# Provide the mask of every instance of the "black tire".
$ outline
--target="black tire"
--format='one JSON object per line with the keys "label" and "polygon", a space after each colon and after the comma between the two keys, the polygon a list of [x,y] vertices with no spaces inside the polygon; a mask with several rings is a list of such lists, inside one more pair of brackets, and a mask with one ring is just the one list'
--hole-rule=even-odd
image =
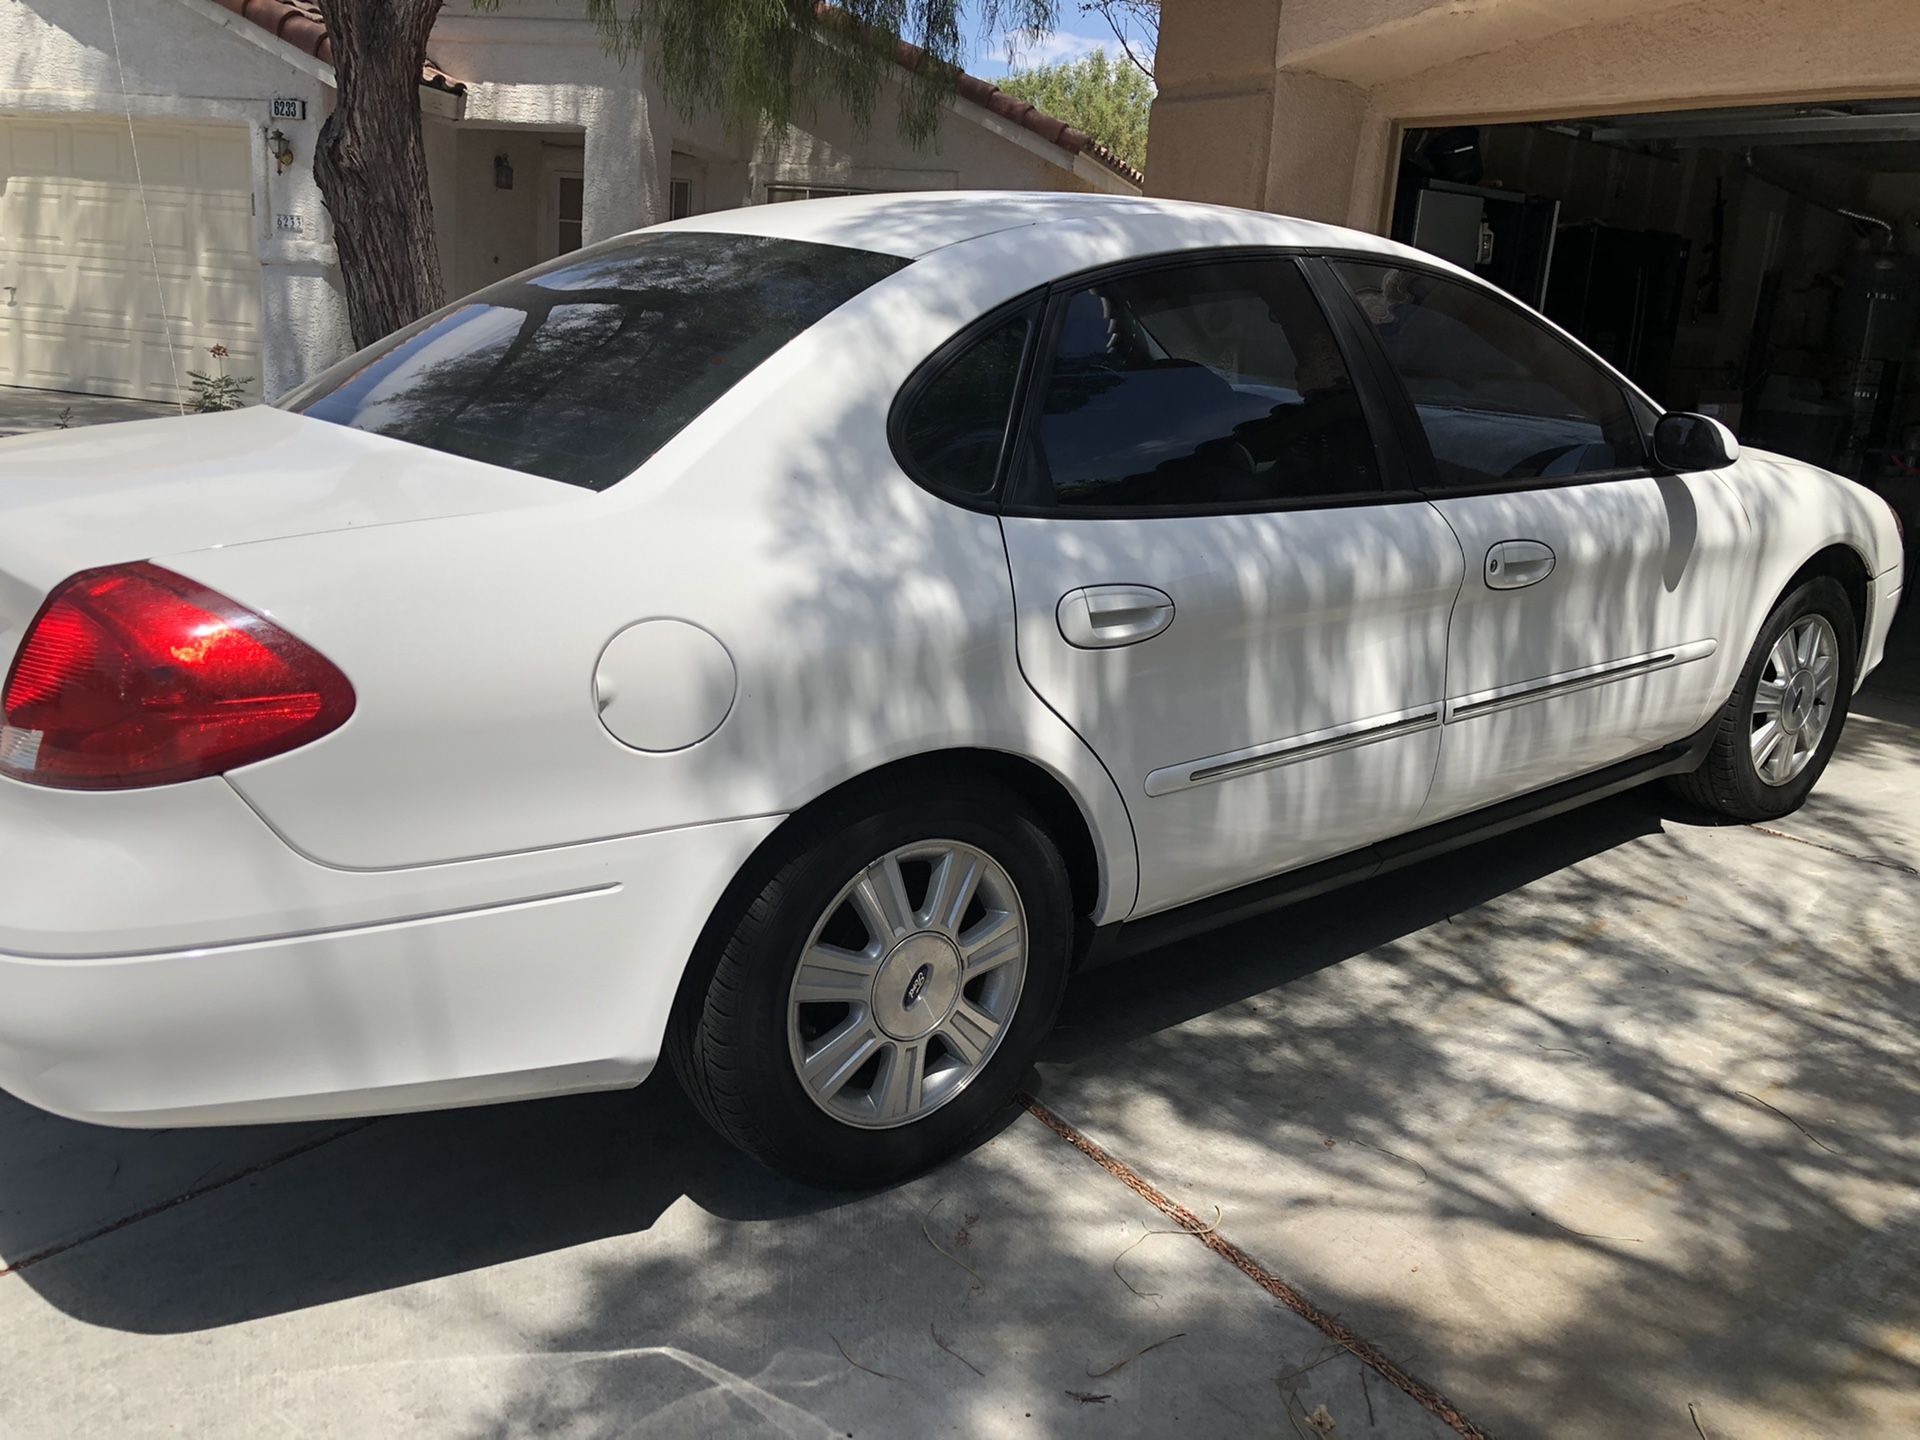
{"label": "black tire", "polygon": [[[1056,1017],[1070,966],[1074,908],[1065,862],[1037,817],[1018,795],[993,780],[929,765],[859,792],[801,819],[758,857],[711,922],[683,986],[666,1038],[669,1060],[695,1107],[728,1141],[771,1168],[801,1182],[831,1188],[862,1188],[884,1184],[921,1171],[960,1150],[1007,1109]],[[919,1119],[890,1129],[865,1129],[842,1122],[813,1101],[795,1070],[788,1043],[788,1000],[799,960],[816,924],[846,883],[872,861],[900,847],[936,838],[957,841],[989,854],[1011,878],[1025,914],[1028,946],[1026,979],[999,1043],[961,1091]]]}
{"label": "black tire", "polygon": [[[1858,637],[1853,609],[1840,583],[1829,577],[1816,577],[1794,588],[1778,602],[1764,623],[1731,697],[1720,713],[1708,755],[1697,771],[1668,780],[1671,788],[1689,803],[1734,820],[1749,822],[1780,818],[1799,808],[1820,778],[1845,726],[1858,659]],[[1755,700],[1770,648],[1791,625],[1808,614],[1819,614],[1832,626],[1839,646],[1840,677],[1828,724],[1809,762],[1797,775],[1777,786],[1762,778],[1754,763],[1751,744]]]}

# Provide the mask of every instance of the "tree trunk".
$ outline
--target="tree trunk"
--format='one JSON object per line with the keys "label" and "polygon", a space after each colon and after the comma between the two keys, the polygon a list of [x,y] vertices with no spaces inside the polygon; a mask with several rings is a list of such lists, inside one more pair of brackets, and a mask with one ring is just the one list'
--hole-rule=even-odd
{"label": "tree trunk", "polygon": [[321,126],[313,170],[332,220],[354,343],[363,347],[443,304],[443,283],[436,246],[418,93],[428,38],[443,0],[318,0],[328,31],[338,88],[336,107]]}

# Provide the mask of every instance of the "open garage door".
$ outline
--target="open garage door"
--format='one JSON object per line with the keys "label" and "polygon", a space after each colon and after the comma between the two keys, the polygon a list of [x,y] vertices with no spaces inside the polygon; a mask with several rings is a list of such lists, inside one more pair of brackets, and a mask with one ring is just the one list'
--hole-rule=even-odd
{"label": "open garage door", "polygon": [[[1920,97],[1586,116],[1530,123],[1462,124],[1405,133],[1393,213],[1393,236],[1455,260],[1539,307],[1621,368],[1666,408],[1714,413],[1752,447],[1794,456],[1859,480],[1881,494],[1905,521],[1910,595],[1920,533]],[[1920,630],[1910,601],[1889,641],[1888,675],[1920,676]]]}
{"label": "open garage door", "polygon": [[1607,116],[1410,131],[1405,138],[1394,216],[1394,235],[1458,261],[1535,304],[1612,360],[1670,408],[1714,412],[1751,444],[1789,454],[1866,481],[1912,511],[1920,472],[1920,100],[1870,100]]}
{"label": "open garage door", "polygon": [[0,116],[0,383],[167,401],[181,399],[167,350],[168,320],[181,371],[210,368],[209,345],[227,345],[231,373],[260,376],[260,267],[252,198],[249,136],[244,128],[136,121],[131,138],[126,120]]}

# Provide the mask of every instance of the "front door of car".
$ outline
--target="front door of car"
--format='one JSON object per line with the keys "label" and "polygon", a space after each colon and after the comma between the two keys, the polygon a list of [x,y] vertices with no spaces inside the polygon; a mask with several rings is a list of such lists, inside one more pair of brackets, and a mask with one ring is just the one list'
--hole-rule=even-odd
{"label": "front door of car", "polygon": [[1409,826],[1424,802],[1436,760],[1448,612],[1463,580],[1460,549],[1440,516],[1407,488],[1396,450],[1375,444],[1380,434],[1305,273],[1290,257],[1217,256],[1130,270],[1061,289],[1050,301],[1002,515],[1016,598],[1019,661],[1030,684],[1098,753],[1125,797],[1139,842],[1139,915],[1365,845]]}
{"label": "front door of car", "polygon": [[1404,391],[1403,413],[1429,495],[1460,541],[1468,571],[1450,628],[1446,721],[1432,797],[1420,820],[1430,823],[1658,748],[1694,731],[1722,698],[1723,667],[1711,659],[1724,643],[1746,526],[1736,499],[1713,475],[1652,474],[1645,446],[1645,406],[1606,369],[1531,314],[1486,289],[1415,267],[1336,261],[1332,267],[1353,296]]}

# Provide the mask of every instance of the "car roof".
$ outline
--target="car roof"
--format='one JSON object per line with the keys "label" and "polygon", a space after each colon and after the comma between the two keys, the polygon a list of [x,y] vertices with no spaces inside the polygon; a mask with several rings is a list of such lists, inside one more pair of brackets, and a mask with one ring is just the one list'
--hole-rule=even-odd
{"label": "car roof", "polygon": [[656,228],[756,235],[852,247],[913,259],[942,248],[1014,229],[1099,220],[1104,227],[1150,226],[1163,232],[1168,219],[1219,232],[1219,244],[1257,244],[1327,250],[1371,251],[1389,255],[1412,254],[1403,247],[1371,234],[1308,220],[1193,202],[1145,197],[1052,192],[935,191],[855,195],[762,205],[689,217]]}

